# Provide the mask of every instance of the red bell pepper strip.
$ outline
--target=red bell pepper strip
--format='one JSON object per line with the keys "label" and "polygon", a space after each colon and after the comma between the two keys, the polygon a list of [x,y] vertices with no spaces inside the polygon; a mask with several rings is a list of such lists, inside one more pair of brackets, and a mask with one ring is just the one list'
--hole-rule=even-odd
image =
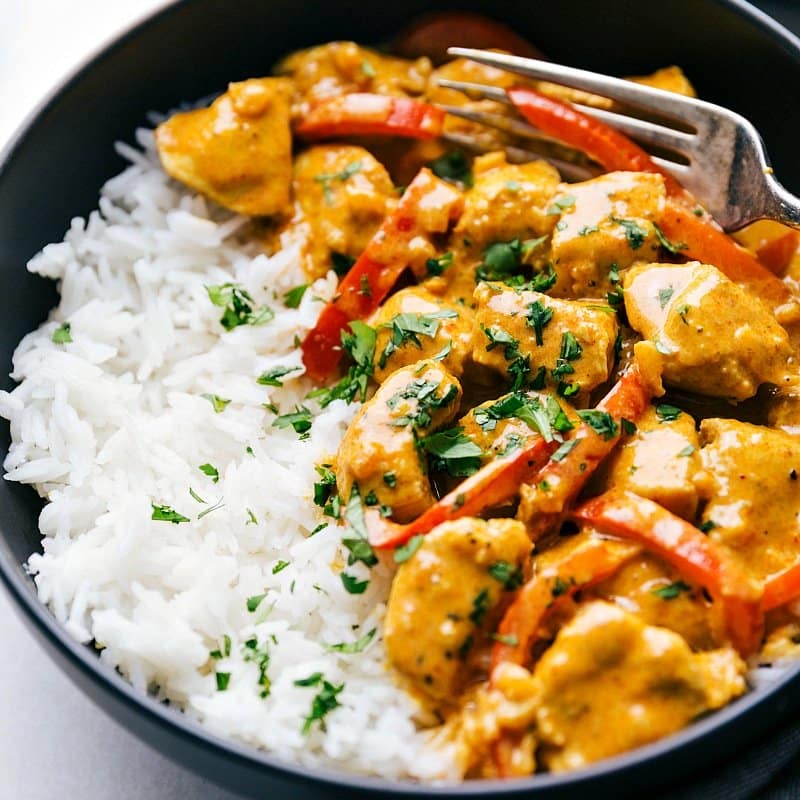
{"label": "red bell pepper strip", "polygon": [[669,173],[654,162],[648,153],[616,129],[581,112],[569,104],[527,88],[512,88],[506,91],[514,105],[530,123],[545,133],[583,151],[609,171],[623,170],[655,173],[663,175],[667,194],[673,202],[668,201],[658,223],[667,238],[687,245],[682,255],[716,266],[733,281],[747,284],[773,307],[789,301],[790,291],[752,255],[716,226],[707,214],[695,215],[696,201]]}
{"label": "red bell pepper strip", "polygon": [[547,616],[561,603],[576,593],[613,575],[621,565],[640,552],[642,547],[635,543],[606,539],[591,535],[570,551],[560,560],[541,569],[521,588],[500,623],[492,653],[492,671],[501,664],[510,662],[527,667],[531,661],[531,649]]}
{"label": "red bell pepper strip", "polygon": [[475,516],[512,498],[517,492],[521,484],[535,475],[558,446],[557,442],[546,442],[541,436],[534,436],[528,444],[505,457],[497,458],[484,465],[480,470],[467,478],[454,490],[442,498],[412,522],[402,525],[383,518],[376,509],[365,509],[365,516],[369,543],[376,548],[397,547],[415,535],[426,533],[440,523],[466,516]]}
{"label": "red bell pepper strip", "polygon": [[687,193],[673,177],[654,162],[648,153],[622,133],[602,122],[578,110],[573,105],[528,88],[515,87],[507,90],[507,95],[514,105],[529,122],[545,134],[557,138],[570,146],[583,151],[608,171],[641,171],[661,174],[664,178],[667,193],[671,196],[686,197]]}
{"label": "red bell pepper strip", "polygon": [[629,492],[612,490],[587,502],[573,512],[572,517],[577,521],[594,526],[599,530],[638,542],[672,565],[690,580],[706,587],[712,595],[721,602],[724,617],[731,641],[740,653],[746,656],[754,652],[759,645],[763,631],[762,587],[757,586],[727,554],[697,528],[653,502]]}
{"label": "red bell pepper strip", "polygon": [[765,267],[748,251],[742,247],[715,225],[707,215],[699,216],[680,202],[667,200],[657,222],[667,239],[684,243],[686,247],[680,253],[692,259],[715,266],[734,282],[747,285],[756,294],[773,308],[789,301],[792,296],[787,286]]}
{"label": "red bell pepper strip", "polygon": [[645,411],[653,394],[635,363],[600,402],[596,410],[609,414],[616,427],[614,434],[599,435],[586,421],[580,424],[570,441],[576,442],[570,451],[560,460],[551,460],[535,477],[536,483],[524,490],[520,517],[525,518],[529,533],[535,541],[557,524],[563,513],[578,495],[599,465],[612,451],[622,435],[622,419],[635,423]]}
{"label": "red bell pepper strip", "polygon": [[364,251],[339,284],[337,295],[323,310],[315,326],[307,335],[302,344],[303,361],[308,375],[317,382],[325,380],[336,368],[342,354],[341,333],[350,321],[367,317],[377,308],[389,292],[409,262],[409,245],[414,239],[432,232],[425,226],[422,211],[426,206],[445,209],[444,219],[451,220],[457,218],[462,208],[463,198],[460,192],[434,176],[427,168],[423,168],[406,189],[397,206],[387,217]]}
{"label": "red bell pepper strip", "polygon": [[800,244],[800,233],[792,230],[764,244],[756,250],[756,254],[759,261],[776,275],[782,275],[788,267]]}
{"label": "red bell pepper strip", "polygon": [[432,139],[441,136],[445,112],[438,107],[421,101],[408,98],[366,93],[353,93],[336,97],[322,102],[311,109],[297,127],[296,132],[302,137],[310,139],[358,135],[388,135],[422,139]]}
{"label": "red bell pepper strip", "polygon": [[800,598],[800,562],[767,579],[764,587],[763,608],[768,611]]}

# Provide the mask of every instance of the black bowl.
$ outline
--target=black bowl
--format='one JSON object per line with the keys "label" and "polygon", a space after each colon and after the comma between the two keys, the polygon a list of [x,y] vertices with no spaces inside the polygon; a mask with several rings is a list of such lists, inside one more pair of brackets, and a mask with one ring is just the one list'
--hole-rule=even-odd
{"label": "black bowl", "polygon": [[[164,109],[223,89],[228,82],[266,73],[280,55],[302,46],[342,37],[371,42],[385,40],[411,19],[434,6],[477,10],[509,23],[558,61],[614,73],[642,73],[673,62],[683,66],[703,97],[731,107],[750,118],[763,135],[778,175],[788,188],[800,194],[800,161],[795,154],[800,105],[790,106],[786,86],[800,85],[800,41],[742,0],[674,0],[666,4],[627,0],[573,0],[568,4],[531,0],[524,5],[512,0],[461,0],[431,4],[423,0],[378,5],[360,0],[186,0],[164,10],[125,33],[66,82],[25,125],[0,161],[0,362],[8,372],[14,347],[23,335],[44,320],[55,299],[54,285],[26,273],[25,262],[49,241],[59,241],[73,216],[86,214],[95,206],[100,185],[124,166],[111,147],[115,139],[130,139],[136,126],[145,123],[147,110]],[[254,749],[214,736],[193,721],[139,693],[85,647],[75,643],[40,602],[22,565],[40,547],[37,523],[41,502],[31,489],[0,480],[0,575],[25,619],[59,665],[108,713],[162,752],[227,787],[254,796],[328,798],[387,795],[567,798],[591,794],[596,798],[653,792],[724,759],[773,727],[799,706],[800,669],[791,669],[769,688],[757,690],[673,737],[572,774],[535,776],[521,781],[472,783],[461,787],[433,788],[358,778],[327,770],[300,769]],[[2,425],[3,456],[8,449],[8,428]]]}

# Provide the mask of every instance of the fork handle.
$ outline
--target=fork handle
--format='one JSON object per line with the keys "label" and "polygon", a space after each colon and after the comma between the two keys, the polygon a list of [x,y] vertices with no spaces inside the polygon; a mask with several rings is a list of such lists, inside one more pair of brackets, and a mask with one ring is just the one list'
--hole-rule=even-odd
{"label": "fork handle", "polygon": [[800,199],[784,188],[773,176],[768,174],[766,182],[770,194],[765,199],[765,207],[763,211],[763,217],[773,219],[800,230]]}

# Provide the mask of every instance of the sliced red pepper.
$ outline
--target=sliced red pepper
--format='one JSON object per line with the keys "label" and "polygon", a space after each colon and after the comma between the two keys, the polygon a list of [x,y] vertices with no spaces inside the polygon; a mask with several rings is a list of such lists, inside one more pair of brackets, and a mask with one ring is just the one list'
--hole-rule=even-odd
{"label": "sliced red pepper", "polygon": [[783,275],[800,245],[800,233],[792,230],[764,244],[756,250],[756,254],[759,261],[776,275]]}
{"label": "sliced red pepper", "polygon": [[768,578],[764,587],[763,607],[765,611],[774,609],[800,598],[800,562],[779,573]]}
{"label": "sliced red pepper", "polygon": [[531,660],[531,649],[537,638],[544,620],[561,603],[579,591],[604,580],[612,575],[627,561],[641,551],[641,545],[591,536],[578,546],[570,551],[559,561],[540,570],[520,589],[513,602],[508,608],[498,628],[498,639],[492,650],[492,670],[502,663],[510,662],[528,667]]}
{"label": "sliced red pepper", "polygon": [[442,498],[412,522],[402,525],[383,518],[376,509],[365,509],[365,516],[369,542],[373,547],[380,548],[396,547],[404,543],[414,535],[426,533],[440,523],[466,516],[475,516],[512,498],[518,491],[521,484],[536,474],[558,446],[557,442],[546,442],[541,436],[536,436],[525,446],[505,457],[494,459],[466,479],[454,490]]}
{"label": "sliced red pepper", "polygon": [[788,302],[792,296],[788,287],[763,265],[748,251],[726,234],[706,215],[699,216],[680,202],[667,200],[657,222],[666,237],[672,241],[685,243],[686,247],[681,254],[693,259],[715,266],[734,282],[746,285],[758,296],[772,307]]}
{"label": "sliced red pepper", "polygon": [[423,139],[432,139],[441,136],[445,113],[440,107],[409,98],[366,93],[353,93],[331,98],[313,107],[297,127],[296,133],[304,138],[313,139],[358,135],[387,135]]}
{"label": "sliced red pepper", "polygon": [[573,512],[572,517],[577,521],[595,526],[599,530],[639,542],[669,563],[689,579],[705,587],[722,604],[723,614],[731,641],[740,653],[747,656],[757,650],[763,631],[762,588],[757,586],[726,553],[697,528],[654,502],[626,491],[610,491],[587,502]]}
{"label": "sliced red pepper", "polygon": [[698,216],[693,212],[697,205],[694,199],[669,173],[654,162],[648,153],[618,130],[578,110],[570,104],[527,88],[511,88],[507,93],[512,102],[528,121],[543,132],[585,152],[608,171],[624,170],[656,173],[663,176],[668,197],[673,199],[667,202],[658,223],[667,238],[688,245],[681,255],[716,266],[733,281],[746,284],[773,307],[789,301],[790,291],[751,254],[731,239],[704,213]]}
{"label": "sliced red pepper", "polygon": [[652,395],[651,389],[634,363],[598,405],[596,410],[605,412],[611,416],[617,427],[616,433],[608,437],[599,434],[585,421],[578,427],[572,439],[575,443],[571,450],[560,460],[551,460],[536,476],[536,485],[532,487],[525,505],[533,505],[537,513],[526,521],[529,533],[535,541],[559,522],[562,514],[579,494],[599,465],[614,449],[622,434],[623,419],[635,423],[646,410]]}
{"label": "sliced red pepper", "polygon": [[451,220],[457,218],[462,208],[463,198],[460,192],[435,176],[427,168],[423,168],[408,186],[394,211],[390,213],[362,254],[339,284],[337,296],[325,307],[315,326],[307,335],[302,345],[303,361],[308,375],[317,382],[323,381],[334,372],[342,355],[341,332],[350,321],[367,317],[377,308],[389,292],[409,262],[409,245],[416,238],[431,233],[425,226],[422,212],[426,207],[445,210],[444,218]]}
{"label": "sliced red pepper", "polygon": [[670,196],[687,197],[686,190],[667,172],[656,164],[648,153],[622,133],[606,124],[578,110],[572,105],[528,88],[517,87],[507,90],[507,95],[518,110],[531,124],[547,135],[552,136],[575,148],[584,152],[608,171],[641,171],[661,174],[664,178],[667,192]]}

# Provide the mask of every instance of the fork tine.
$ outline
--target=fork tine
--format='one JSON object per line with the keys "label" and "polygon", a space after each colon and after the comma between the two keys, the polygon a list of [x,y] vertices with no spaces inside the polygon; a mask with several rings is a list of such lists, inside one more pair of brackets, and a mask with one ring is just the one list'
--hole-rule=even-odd
{"label": "fork tine", "polygon": [[673,151],[682,155],[691,155],[696,138],[693,134],[689,134],[647,121],[614,112],[587,106],[576,104],[583,113],[596,118],[619,130],[646,145],[651,145],[660,149]]}
{"label": "fork tine", "polygon": [[483,64],[541,80],[548,81],[604,96],[646,110],[651,109],[684,123],[702,123],[708,112],[704,106],[712,104],[632,82],[579,69],[537,60],[470,48],[450,47],[447,54],[463,57]]}
{"label": "fork tine", "polygon": [[472,109],[464,107],[442,104],[438,106],[448,114],[494,128],[508,134],[528,140],[567,148],[584,157],[581,151],[569,148],[558,140],[543,134],[527,123],[517,119],[485,111]]}
{"label": "fork tine", "polygon": [[[502,148],[506,154],[509,163],[522,164],[539,159],[544,159],[553,165],[565,180],[572,182],[584,181],[597,176],[602,171],[598,168],[593,168],[588,164],[578,164],[563,160],[554,156],[514,146],[509,145]],[[496,145],[484,146],[471,135],[454,132],[447,132],[440,138],[463,149],[471,152],[480,153],[497,150]]]}
{"label": "fork tine", "polygon": [[440,78],[436,80],[439,87],[453,89],[469,95],[473,95],[477,96],[481,99],[487,99],[506,104],[512,104],[504,89],[487,85]]}

